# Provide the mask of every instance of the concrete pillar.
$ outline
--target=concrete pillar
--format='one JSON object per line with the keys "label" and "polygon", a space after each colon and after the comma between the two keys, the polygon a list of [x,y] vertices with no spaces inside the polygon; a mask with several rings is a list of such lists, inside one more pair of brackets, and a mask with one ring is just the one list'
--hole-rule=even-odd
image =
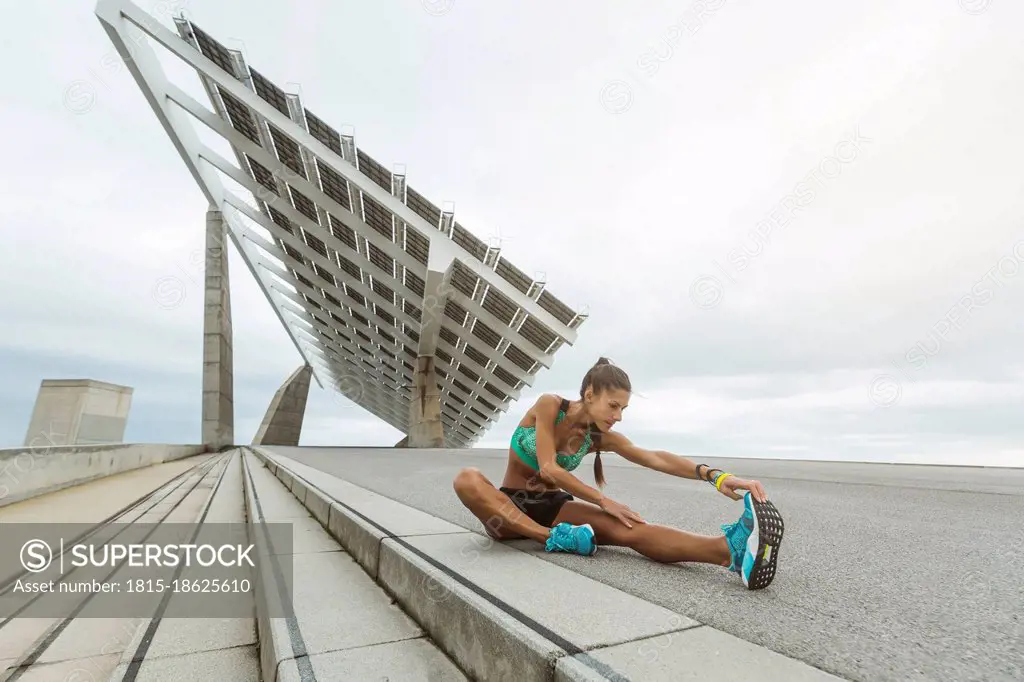
{"label": "concrete pillar", "polygon": [[209,210],[206,215],[206,243],[205,266],[203,396],[202,403],[202,443],[215,449],[234,444],[233,373],[233,353],[228,264],[227,234],[221,211]]}
{"label": "concrete pillar", "polygon": [[298,446],[300,437],[312,374],[312,366],[304,365],[291,374],[277,391],[274,396],[251,445],[267,445]]}
{"label": "concrete pillar", "polygon": [[452,290],[450,280],[452,273],[453,255],[440,243],[431,243],[425,283],[412,399],[410,403],[410,423],[408,436],[394,447],[423,448],[444,448],[444,438],[441,416],[440,390],[438,385],[434,360],[445,309]]}
{"label": "concrete pillar", "polygon": [[426,275],[424,287],[424,296],[421,314],[417,355],[422,356],[434,356],[451,288],[449,281],[450,275],[444,271],[428,269]]}
{"label": "concrete pillar", "polygon": [[412,399],[410,403],[410,423],[406,446],[410,448],[444,448],[443,426],[441,416],[440,394],[433,356],[417,357]]}

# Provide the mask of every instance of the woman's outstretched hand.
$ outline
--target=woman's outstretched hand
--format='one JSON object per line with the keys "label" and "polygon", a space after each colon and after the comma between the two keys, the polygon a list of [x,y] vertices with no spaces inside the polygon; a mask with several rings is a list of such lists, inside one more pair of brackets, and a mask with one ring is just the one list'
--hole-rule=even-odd
{"label": "woman's outstretched hand", "polygon": [[730,475],[725,478],[721,484],[720,491],[734,500],[742,499],[742,495],[736,492],[738,490],[748,490],[756,501],[761,502],[767,501],[767,495],[761,483],[755,480],[746,480]]}
{"label": "woman's outstretched hand", "polygon": [[631,522],[642,523],[646,523],[639,514],[631,509],[627,506],[605,497],[600,500],[600,508],[617,519],[629,528],[633,527]]}

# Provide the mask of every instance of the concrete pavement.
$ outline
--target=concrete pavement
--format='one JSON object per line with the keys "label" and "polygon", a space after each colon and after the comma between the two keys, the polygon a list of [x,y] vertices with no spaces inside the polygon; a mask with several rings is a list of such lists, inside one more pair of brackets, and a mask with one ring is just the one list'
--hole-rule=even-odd
{"label": "concrete pavement", "polygon": [[[844,678],[856,680],[1014,680],[1024,676],[1024,635],[1020,616],[1024,602],[1024,568],[1015,560],[1024,539],[1019,519],[1024,517],[1024,471],[853,464],[719,460],[709,463],[762,481],[786,518],[787,531],[779,575],[769,590],[749,594],[734,576],[716,567],[656,564],[628,550],[605,548],[592,559],[545,553],[532,541],[513,541],[510,546],[735,637]],[[478,530],[480,525],[458,502],[451,489],[451,479],[462,466],[476,466],[498,484],[504,469],[504,452],[478,450],[413,452],[381,449],[270,448],[274,452],[467,529]],[[608,494],[640,511],[648,520],[709,534],[737,518],[739,507],[704,484],[671,477],[607,461]],[[592,484],[588,466],[581,473]]]}
{"label": "concrete pavement", "polygon": [[[112,533],[104,532],[110,523],[131,524],[190,523],[208,506],[215,483],[225,472],[228,456],[200,456],[113,476],[5,507],[0,513],[0,522],[45,524],[73,522],[95,524],[94,542],[113,539]],[[124,655],[134,651],[131,645],[136,633],[147,625],[147,619],[78,617],[53,618],[19,617],[17,613],[49,595],[24,596],[16,594],[11,584],[11,576],[4,575],[3,597],[6,612],[16,605],[18,609],[0,623],[0,663],[4,680],[105,680],[111,675]],[[203,640],[196,652],[201,652],[211,649],[209,640]],[[138,680],[155,679],[142,674]],[[85,605],[89,599],[87,594],[80,602]]]}
{"label": "concrete pavement", "polygon": [[[422,625],[438,645],[474,679],[494,681],[642,680],[646,681],[764,679],[798,682],[827,682],[838,679],[810,666],[689,619],[680,614],[510,546],[493,543],[477,533],[429,515],[270,450],[256,448],[258,456],[341,544],[352,551],[370,575]],[[693,656],[696,647],[708,655]],[[590,558],[570,557],[580,562]]]}
{"label": "concrete pavement", "polygon": [[276,558],[291,565],[293,586],[288,617],[272,617],[266,606],[278,596],[280,587],[274,576],[264,574],[258,582],[262,593],[257,598],[257,621],[263,682],[333,680],[419,680],[434,682],[467,682],[460,670],[426,637],[424,631],[379,588],[348,552],[344,551],[304,506],[252,454],[246,454],[243,473],[250,523],[290,523],[293,527],[293,551]]}
{"label": "concrete pavement", "polygon": [[[202,618],[170,617],[189,595],[155,596],[146,617],[118,618],[85,617],[87,610],[52,619],[18,615],[51,595],[15,595],[14,582],[28,573],[0,576],[1,598],[10,617],[0,620],[0,680],[80,682],[169,682],[183,679],[228,681],[405,680],[421,682],[464,682],[468,679],[457,667],[330,536],[290,492],[251,455],[237,449],[214,455],[203,455],[115,475],[0,508],[0,523],[95,523],[86,541],[102,544],[115,538],[113,523],[126,542],[145,541],[131,530],[141,524],[234,524],[245,528],[250,541],[257,542],[264,524],[291,524],[291,545],[271,547],[275,559],[291,571],[290,593],[283,590],[278,571],[261,571],[267,560],[247,575],[256,589],[235,602],[235,609],[252,617]],[[110,575],[117,577],[126,570],[122,567]]]}
{"label": "concrete pavement", "polygon": [[[453,494],[451,480],[462,466],[476,466],[500,484],[506,453],[495,451],[290,448],[272,447],[206,454],[126,472],[0,508],[0,523],[112,522],[245,522],[254,537],[263,523],[293,523],[293,546],[275,554],[294,574],[289,617],[274,617],[268,606],[278,588],[273,574],[258,576],[251,617],[214,619],[154,618],[16,618],[0,621],[0,680],[254,680],[468,680],[727,680],[753,675],[766,680],[1015,680],[1024,677],[1021,613],[1024,608],[1024,570],[1013,559],[1024,542],[1024,471],[1016,470],[719,459],[708,463],[763,482],[788,523],[779,575],[769,589],[751,594],[735,576],[717,567],[656,564],[628,550],[605,547],[593,558],[546,553],[533,541],[491,542]],[[711,535],[736,518],[740,507],[702,483],[669,477],[605,456],[608,493],[641,512],[649,520]],[[578,472],[590,483],[590,468]]]}

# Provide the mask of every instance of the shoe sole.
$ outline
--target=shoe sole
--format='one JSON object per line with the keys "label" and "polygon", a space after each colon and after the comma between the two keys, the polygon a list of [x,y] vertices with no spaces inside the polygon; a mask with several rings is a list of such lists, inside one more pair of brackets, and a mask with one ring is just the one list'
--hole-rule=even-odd
{"label": "shoe sole", "polygon": [[[750,590],[760,590],[770,585],[775,576],[779,550],[784,535],[784,523],[781,515],[771,501],[761,502],[754,501],[748,494],[744,502],[752,510],[754,518],[754,528],[747,541],[747,554],[744,558],[742,574],[744,585]],[[747,566],[749,557],[753,557],[753,564],[748,571]]]}

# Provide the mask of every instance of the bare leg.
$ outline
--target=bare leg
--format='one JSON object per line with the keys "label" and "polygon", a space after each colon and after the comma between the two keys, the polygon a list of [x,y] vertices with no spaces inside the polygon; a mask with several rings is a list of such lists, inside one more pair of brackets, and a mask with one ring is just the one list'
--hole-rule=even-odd
{"label": "bare leg", "polygon": [[520,511],[514,504],[510,498],[499,490],[477,468],[464,468],[454,479],[453,486],[457,495],[462,502],[484,525],[489,535],[497,540],[506,540],[526,537],[545,544],[551,530],[535,522]]}
{"label": "bare leg", "polygon": [[564,504],[554,523],[567,522],[573,525],[590,524],[594,531],[598,545],[607,545],[628,547],[656,561],[665,563],[688,562],[706,563],[728,567],[731,562],[731,554],[724,536],[703,536],[663,525],[634,523],[632,529],[628,528],[618,520],[592,504],[580,501],[574,501]]}

